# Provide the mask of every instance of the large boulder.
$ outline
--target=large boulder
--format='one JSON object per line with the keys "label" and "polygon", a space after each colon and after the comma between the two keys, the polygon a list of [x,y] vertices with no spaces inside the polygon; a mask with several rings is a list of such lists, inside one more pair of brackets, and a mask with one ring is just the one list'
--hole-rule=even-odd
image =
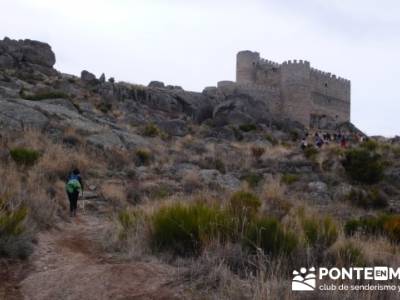
{"label": "large boulder", "polygon": [[36,110],[32,107],[28,107],[17,101],[8,101],[0,100],[0,128],[4,128],[12,130],[21,130],[28,127],[31,128],[43,129],[48,124],[49,120],[47,116],[43,112]]}
{"label": "large boulder", "polygon": [[256,100],[248,95],[238,95],[234,96],[231,96],[225,101],[216,106],[213,111],[213,117],[215,124],[219,126],[223,126],[229,124],[239,125],[244,124],[267,123],[270,117],[267,106],[265,102]]}
{"label": "large boulder", "polygon": [[48,69],[52,69],[56,61],[55,55],[51,48],[48,44],[42,42],[30,40],[29,39],[23,40],[12,40],[8,38],[4,38],[0,43],[0,68],[10,68],[19,66],[23,65],[36,66],[40,66]]}

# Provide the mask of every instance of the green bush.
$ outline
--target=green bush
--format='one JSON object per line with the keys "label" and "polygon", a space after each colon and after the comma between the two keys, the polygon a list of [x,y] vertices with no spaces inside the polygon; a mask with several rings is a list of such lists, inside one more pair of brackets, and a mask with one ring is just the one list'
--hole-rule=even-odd
{"label": "green bush", "polygon": [[26,99],[24,100],[39,101],[49,99],[56,99],[60,98],[65,99],[69,99],[69,96],[65,93],[61,91],[56,91],[42,92],[34,94],[29,94],[27,93],[23,90],[21,90],[20,94],[21,98]]}
{"label": "green bush", "polygon": [[37,151],[32,149],[22,148],[14,148],[10,150],[10,154],[13,160],[19,165],[27,166],[31,166],[35,164],[39,158],[41,154]]}
{"label": "green bush", "polygon": [[337,260],[345,266],[351,267],[352,266],[364,266],[366,261],[362,250],[358,246],[353,243],[349,241],[347,241],[344,245],[340,246],[337,250]]}
{"label": "green bush", "polygon": [[358,232],[369,235],[375,235],[384,234],[384,226],[393,216],[385,214],[381,214],[383,215],[367,217],[358,219],[351,219],[346,222],[344,227],[344,231],[347,236],[351,236]]}
{"label": "green bush", "polygon": [[302,223],[305,239],[308,244],[313,247],[325,249],[330,247],[337,239],[338,235],[338,231],[336,226],[332,219],[328,217],[317,219],[319,218],[303,218]]}
{"label": "green bush", "polygon": [[127,238],[130,231],[135,225],[136,223],[136,216],[134,212],[133,211],[123,210],[118,215],[118,220],[120,227],[119,235],[118,236],[120,240],[123,240]]}
{"label": "green bush", "polygon": [[233,226],[229,224],[232,220],[227,213],[219,209],[207,206],[203,204],[199,203],[188,205],[183,205],[178,203],[170,206],[164,207],[159,210],[153,215],[152,222],[153,227],[152,234],[152,245],[154,250],[159,251],[169,251],[176,255],[185,256],[198,255],[209,241],[217,239],[226,240],[230,234],[230,229]]}
{"label": "green bush", "polygon": [[366,149],[348,149],[345,154],[345,158],[342,162],[342,164],[350,178],[355,181],[367,184],[373,184],[379,182],[383,178],[384,170],[384,164],[380,155],[374,152],[372,152]]}
{"label": "green bush", "polygon": [[366,149],[370,151],[376,151],[379,147],[379,146],[378,142],[377,142],[373,140],[367,140],[363,142],[360,145],[361,147]]}
{"label": "green bush", "polygon": [[237,141],[241,141],[245,138],[244,137],[242,133],[239,129],[234,126],[233,125],[232,129],[235,137]]}
{"label": "green bush", "polygon": [[136,154],[137,162],[140,165],[147,165],[150,163],[152,156],[151,158],[151,154],[148,150],[142,149],[138,149],[135,154]]}
{"label": "green bush", "polygon": [[290,185],[299,180],[299,176],[295,174],[284,174],[283,176],[282,174],[281,181],[284,183],[288,185]]}
{"label": "green bush", "polygon": [[246,181],[251,188],[253,188],[257,187],[262,180],[263,180],[263,176],[260,174],[250,172],[242,176],[241,179]]}
{"label": "green bush", "polygon": [[257,130],[257,126],[254,124],[243,124],[239,126],[239,129],[244,132],[248,132]]}
{"label": "green bush", "polygon": [[215,165],[215,169],[219,171],[220,173],[225,174],[226,172],[226,168],[224,162],[220,159],[215,159],[214,161]]}
{"label": "green bush", "polygon": [[15,257],[23,259],[30,255],[32,252],[32,247],[31,240],[26,235],[24,224],[28,212],[26,207],[21,207],[13,211],[7,210],[5,202],[0,199],[0,257]]}
{"label": "green bush", "polygon": [[392,149],[393,154],[395,158],[400,158],[400,146],[393,146]]}
{"label": "green bush", "polygon": [[111,111],[112,109],[112,104],[110,103],[102,102],[96,106],[101,112],[106,114],[107,113]]}
{"label": "green bush", "polygon": [[348,200],[353,204],[360,207],[367,209],[369,208],[373,208],[377,209],[386,207],[388,205],[388,201],[386,197],[378,188],[374,187],[367,191],[360,190],[356,189],[352,189],[348,195],[347,196]]}
{"label": "green bush", "polygon": [[266,151],[264,147],[256,146],[252,146],[250,150],[251,150],[252,155],[257,161],[264,155],[265,151]]}
{"label": "green bush", "polygon": [[143,134],[144,136],[153,137],[160,135],[160,129],[153,123],[148,123],[143,130]]}
{"label": "green bush", "polygon": [[351,236],[355,234],[359,228],[360,224],[360,222],[358,220],[352,219],[346,222],[344,226],[344,232],[346,236]]}
{"label": "green bush", "polygon": [[248,221],[252,219],[256,215],[258,211],[261,206],[261,202],[259,198],[255,195],[249,192],[243,191],[239,191],[234,193],[230,199],[230,207],[232,214],[242,221],[246,220]]}
{"label": "green bush", "polygon": [[275,146],[276,145],[279,143],[278,139],[277,139],[271,135],[269,134],[265,134],[264,138],[268,141],[273,145]]}
{"label": "green bush", "polygon": [[298,244],[298,240],[295,234],[289,231],[285,231],[279,221],[273,218],[263,218],[254,221],[251,223],[245,237],[244,244],[245,246],[255,252],[258,249],[262,249],[265,254],[273,256],[280,256],[287,255],[291,254]]}
{"label": "green bush", "polygon": [[311,159],[311,160],[315,159],[316,155],[317,157],[318,151],[314,146],[310,145],[308,145],[304,150],[304,154],[307,159]]}

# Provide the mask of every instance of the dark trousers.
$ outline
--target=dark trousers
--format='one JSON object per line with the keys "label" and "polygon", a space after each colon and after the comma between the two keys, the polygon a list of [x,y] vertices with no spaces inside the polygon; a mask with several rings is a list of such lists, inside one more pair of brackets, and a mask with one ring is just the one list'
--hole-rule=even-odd
{"label": "dark trousers", "polygon": [[77,208],[77,203],[79,195],[79,192],[74,192],[72,193],[66,193],[68,194],[68,198],[70,203],[70,212],[75,212]]}

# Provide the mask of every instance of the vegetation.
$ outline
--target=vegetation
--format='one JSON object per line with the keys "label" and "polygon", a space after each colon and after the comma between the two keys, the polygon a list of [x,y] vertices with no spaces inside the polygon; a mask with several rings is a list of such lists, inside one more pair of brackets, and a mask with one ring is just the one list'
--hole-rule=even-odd
{"label": "vegetation", "polygon": [[140,165],[148,165],[150,162],[152,157],[150,152],[148,150],[142,149],[138,149],[135,154],[136,154],[137,162]]}
{"label": "vegetation", "polygon": [[374,184],[382,180],[385,168],[382,159],[381,155],[364,148],[348,149],[345,154],[345,158],[342,162],[344,168],[351,179],[357,182],[368,184]]}
{"label": "vegetation", "polygon": [[263,179],[263,176],[259,174],[251,172],[247,172],[249,173],[245,173],[241,178],[241,179],[246,181],[251,188],[256,188],[260,183]]}
{"label": "vegetation", "polygon": [[373,187],[366,191],[358,189],[352,189],[348,195],[347,197],[350,202],[355,205],[366,209],[371,208],[377,209],[386,207],[388,204],[387,198],[377,187]]}
{"label": "vegetation", "polygon": [[207,243],[212,240],[217,238],[222,239],[228,235],[227,229],[229,225],[230,220],[227,214],[216,208],[210,207],[200,203],[189,205],[183,205],[178,203],[173,205],[162,208],[155,213],[152,220],[153,229],[152,234],[152,245],[155,250],[167,250],[177,255],[183,256],[198,255]]}
{"label": "vegetation", "polygon": [[299,180],[299,176],[295,174],[289,174],[287,173],[282,175],[281,180],[282,182],[288,185],[290,185],[298,181]]}
{"label": "vegetation", "polygon": [[318,155],[318,151],[314,146],[310,145],[308,145],[304,150],[304,154],[307,159],[314,160],[317,155]]}
{"label": "vegetation", "polygon": [[41,154],[37,151],[32,149],[17,147],[10,150],[10,154],[12,158],[18,165],[25,166],[33,166],[38,160]]}
{"label": "vegetation", "polygon": [[276,219],[270,218],[262,218],[256,220],[252,222],[246,235],[246,239],[244,241],[245,245],[254,251],[257,251],[257,249],[262,249],[265,254],[275,256],[287,255],[291,254],[298,244],[298,240],[295,234],[290,231],[285,231],[280,223]]}
{"label": "vegetation", "polygon": [[330,247],[336,240],[338,236],[338,231],[336,226],[333,222],[331,218],[327,217],[321,218],[309,218],[303,217],[302,221],[302,225],[305,236],[305,240],[310,246],[315,247],[319,249],[326,249]]}
{"label": "vegetation", "polygon": [[154,123],[150,123],[146,125],[143,130],[143,135],[149,137],[155,137],[159,135],[160,135],[160,130]]}
{"label": "vegetation", "polygon": [[243,124],[239,126],[239,129],[244,132],[248,132],[257,130],[257,126],[254,124]]}
{"label": "vegetation", "polygon": [[25,229],[24,222],[27,216],[27,208],[23,206],[14,210],[10,210],[7,206],[6,201],[0,199],[0,257],[26,258],[32,251],[32,245],[30,239],[25,234]]}
{"label": "vegetation", "polygon": [[50,99],[69,99],[69,95],[61,91],[53,91],[41,92],[34,94],[29,94],[27,93],[22,89],[20,93],[21,98],[26,99],[24,100],[38,101]]}
{"label": "vegetation", "polygon": [[261,202],[257,196],[249,192],[243,191],[239,191],[234,193],[230,199],[230,208],[234,216],[241,220],[251,220],[257,213],[261,205]]}
{"label": "vegetation", "polygon": [[251,152],[253,157],[257,160],[258,160],[264,155],[265,151],[266,151],[264,147],[254,146],[252,147],[251,148]]}

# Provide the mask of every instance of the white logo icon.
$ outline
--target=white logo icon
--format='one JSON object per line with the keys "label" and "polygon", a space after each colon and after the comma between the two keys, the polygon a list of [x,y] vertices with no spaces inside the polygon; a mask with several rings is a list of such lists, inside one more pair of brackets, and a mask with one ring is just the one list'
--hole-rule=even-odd
{"label": "white logo icon", "polygon": [[315,269],[316,268],[312,267],[307,271],[307,269],[303,267],[302,269],[301,267],[300,272],[299,272],[295,270],[293,271],[292,290],[293,291],[312,291],[315,289],[316,285],[316,280]]}

